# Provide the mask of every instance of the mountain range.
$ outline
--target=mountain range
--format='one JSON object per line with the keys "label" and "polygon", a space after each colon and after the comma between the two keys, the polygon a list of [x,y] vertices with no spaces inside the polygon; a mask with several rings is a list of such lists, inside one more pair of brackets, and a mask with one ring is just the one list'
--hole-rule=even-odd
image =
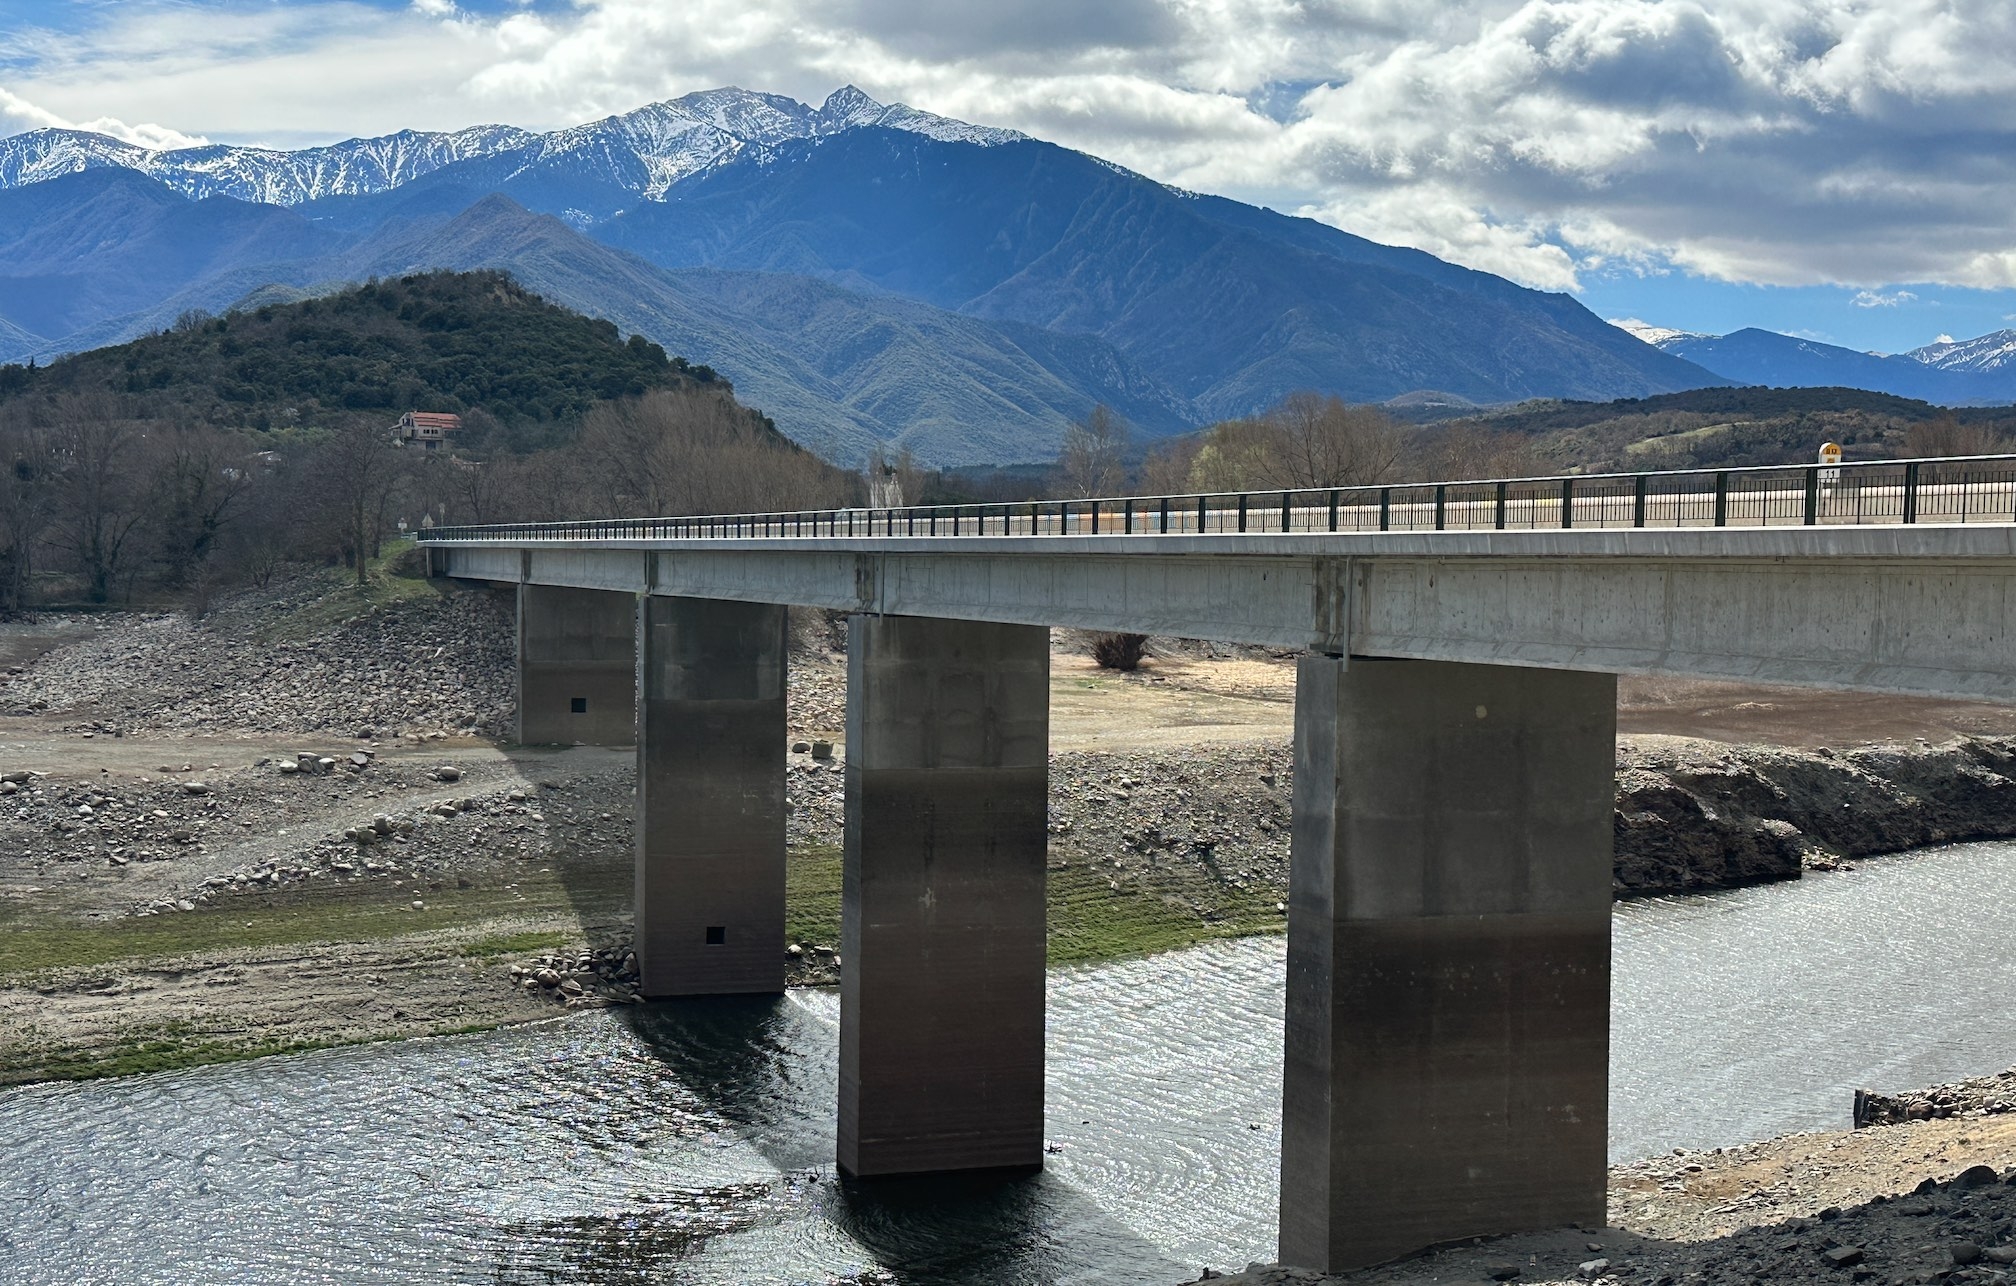
{"label": "mountain range", "polygon": [[1039,460],[1054,455],[1064,425],[1103,401],[1151,437],[1257,411],[1300,388],[1371,402],[1430,391],[1485,404],[1548,396],[1606,401],[1729,382],[1685,357],[1636,340],[1572,300],[1261,208],[1171,188],[1097,158],[1016,134],[876,102],[850,86],[817,106],[737,89],[709,91],[549,134],[491,125],[442,135],[410,132],[292,152],[224,146],[154,152],[81,131],[39,130],[0,140],[0,362],[111,344],[165,326],[186,309],[218,310],[426,268],[501,268],[550,300],[608,319],[724,376],[792,436],[844,462],[887,444],[941,465]]}
{"label": "mountain range", "polygon": [[1896,355],[1864,352],[1751,327],[1719,336],[1658,327],[1635,321],[1614,323],[1662,351],[1679,356],[1739,384],[1785,387],[1851,387],[1883,392],[1949,406],[1998,405],[2016,401],[2016,330],[2003,330],[1965,341],[1944,340]]}

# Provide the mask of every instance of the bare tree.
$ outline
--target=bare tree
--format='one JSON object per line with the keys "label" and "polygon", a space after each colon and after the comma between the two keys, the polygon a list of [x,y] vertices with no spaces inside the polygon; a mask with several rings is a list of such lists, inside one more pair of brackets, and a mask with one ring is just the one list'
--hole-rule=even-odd
{"label": "bare tree", "polygon": [[223,530],[242,511],[247,493],[264,472],[242,437],[207,426],[159,426],[150,437],[146,461],[153,491],[150,499],[158,532],[160,555],[166,580],[171,584],[185,584],[210,556]]}
{"label": "bare tree", "polygon": [[320,504],[341,555],[354,569],[356,584],[366,583],[369,562],[377,556],[407,472],[407,453],[393,445],[386,427],[377,419],[358,415],[335,424],[312,451],[304,471],[304,481]]}
{"label": "bare tree", "polygon": [[1397,426],[1384,411],[1374,406],[1348,404],[1335,397],[1305,391],[1291,394],[1262,418],[1271,435],[1271,470],[1266,485],[1295,489],[1333,488],[1377,483],[1391,477],[1400,456],[1402,438]]}
{"label": "bare tree", "polygon": [[1197,435],[1187,434],[1181,437],[1162,442],[1148,452],[1142,466],[1141,487],[1149,494],[1167,495],[1188,491],[1195,461],[1203,442]]}
{"label": "bare tree", "polygon": [[1406,478],[1415,481],[1449,481],[1541,476],[1551,472],[1546,461],[1539,457],[1524,436],[1469,426],[1427,426],[1415,430],[1408,443],[1403,467]]}
{"label": "bare tree", "polygon": [[1057,466],[1062,487],[1070,496],[1086,498],[1112,495],[1122,489],[1125,479],[1122,456],[1128,437],[1125,424],[1104,403],[1094,407],[1086,416],[1067,427]]}
{"label": "bare tree", "polygon": [[511,500],[516,478],[509,459],[477,461],[456,457],[445,461],[445,489],[454,521],[475,524],[499,522]]}
{"label": "bare tree", "polygon": [[1349,405],[1340,399],[1307,392],[1294,393],[1258,417],[1225,421],[1208,428],[1192,459],[1188,483],[1199,492],[1320,489],[1372,484],[1392,478],[1400,459],[1403,439],[1398,426],[1378,407]]}
{"label": "bare tree", "polygon": [[106,603],[131,551],[130,541],[146,514],[146,495],[137,458],[145,439],[141,428],[109,394],[66,394],[52,402],[47,411],[52,480],[55,500],[51,542],[71,556],[91,602]]}
{"label": "bare tree", "polygon": [[24,608],[35,554],[51,520],[50,452],[45,428],[29,416],[13,415],[0,422],[0,614],[8,614]]}
{"label": "bare tree", "polygon": [[638,398],[600,405],[587,416],[577,443],[565,453],[583,482],[577,503],[587,511],[607,515],[653,516],[686,513],[744,512],[821,507],[840,502],[849,487],[845,475],[782,438],[729,395],[706,387],[656,390]]}
{"label": "bare tree", "polygon": [[1994,425],[1977,422],[1961,422],[1949,414],[1933,420],[1914,423],[1905,430],[1901,451],[1905,458],[1925,458],[2000,454],[2011,450],[2011,440]]}

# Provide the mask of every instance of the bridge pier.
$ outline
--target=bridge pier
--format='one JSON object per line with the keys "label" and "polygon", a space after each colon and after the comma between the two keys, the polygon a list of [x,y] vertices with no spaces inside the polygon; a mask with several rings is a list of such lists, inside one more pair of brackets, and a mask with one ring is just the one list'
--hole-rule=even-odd
{"label": "bridge pier", "polygon": [[636,695],[635,672],[636,598],[633,594],[519,583],[517,605],[518,693],[516,739],[519,744],[629,745],[635,741]]}
{"label": "bridge pier", "polygon": [[1615,676],[1443,662],[1306,656],[1297,681],[1280,1238],[1282,1262],[1329,1272],[1365,1266],[1447,1240],[1578,1222],[1600,1226],[1605,1208]]}
{"label": "bridge pier", "polygon": [[860,1177],[1000,1167],[1040,1167],[1043,1153],[1045,997],[1045,873],[1047,841],[1048,630],[1042,627],[857,614],[849,622],[838,1167]]}
{"label": "bridge pier", "polygon": [[786,634],[784,606],[648,595],[638,611],[635,637],[639,683],[635,922],[642,991],[652,997],[784,991]]}

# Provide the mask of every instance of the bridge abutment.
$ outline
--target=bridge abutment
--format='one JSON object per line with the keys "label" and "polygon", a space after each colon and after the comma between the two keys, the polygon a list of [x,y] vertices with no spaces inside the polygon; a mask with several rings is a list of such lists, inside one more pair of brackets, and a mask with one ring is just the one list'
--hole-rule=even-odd
{"label": "bridge abutment", "polygon": [[522,583],[518,587],[518,694],[516,740],[521,744],[631,745],[636,737],[635,619],[638,602],[633,594]]}
{"label": "bridge abutment", "polygon": [[1605,1210],[1615,676],[1482,665],[1307,655],[1297,675],[1280,1246],[1282,1262],[1329,1272],[1363,1266],[1453,1239],[1579,1222],[1600,1226]]}
{"label": "bridge abutment", "polygon": [[950,620],[856,615],[849,624],[838,1164],[848,1175],[870,1176],[1042,1165],[1043,1145],[1049,644],[1047,628]]}
{"label": "bridge abutment", "polygon": [[784,991],[786,672],[785,608],[773,605],[655,596],[642,599],[635,630],[639,690],[635,932],[643,994],[654,997]]}

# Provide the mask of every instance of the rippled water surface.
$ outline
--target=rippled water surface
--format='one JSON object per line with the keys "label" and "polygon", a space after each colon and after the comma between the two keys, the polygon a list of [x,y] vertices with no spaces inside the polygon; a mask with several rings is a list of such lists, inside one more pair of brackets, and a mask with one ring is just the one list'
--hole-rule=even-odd
{"label": "rippled water surface", "polygon": [[[831,1169],[837,998],[826,993],[590,1014],[471,1037],[363,1047],[110,1082],[0,1092],[0,1281],[11,1283],[561,1283],[894,1281],[906,1283],[1175,1282],[1200,1267],[1271,1257],[1278,1148],[1282,943],[1263,939],[1052,975],[1049,1139],[1062,1147],[1040,1176],[1006,1181],[843,1185]],[[1617,911],[1611,1151],[1618,1158],[1845,1124],[1850,1089],[1899,1087],[1990,1070],[2016,1058],[2016,1018],[2007,1007],[2016,922],[2016,846],[1992,843],[1878,861],[1860,872],[1707,897],[1628,904]]]}

